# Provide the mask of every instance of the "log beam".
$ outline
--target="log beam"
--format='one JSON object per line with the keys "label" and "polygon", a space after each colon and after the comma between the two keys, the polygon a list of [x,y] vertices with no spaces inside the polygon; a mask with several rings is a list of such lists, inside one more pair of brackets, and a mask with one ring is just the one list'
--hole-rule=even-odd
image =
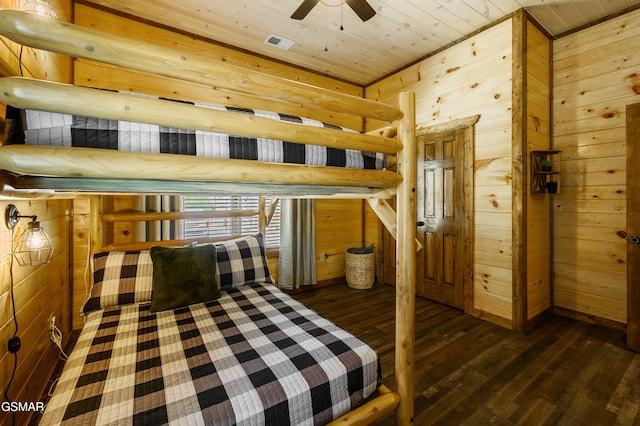
{"label": "log beam", "polygon": [[74,178],[151,179],[162,181],[214,181],[303,185],[311,183],[315,185],[334,186],[360,187],[365,183],[368,188],[394,188],[401,179],[397,174],[389,171],[352,169],[335,167],[311,166],[260,162],[248,160],[207,158],[174,154],[137,153],[91,148],[72,148],[20,145],[7,145],[0,148],[0,168],[19,174],[37,176],[50,176]]}
{"label": "log beam", "polygon": [[397,198],[397,236],[396,245],[397,249],[396,272],[396,328],[395,351],[395,367],[396,389],[400,396],[400,401],[397,412],[397,425],[408,425],[413,423],[414,409],[414,358],[415,322],[416,259],[414,241],[416,237],[416,178],[417,174],[415,124],[415,94],[404,92],[399,95],[400,108],[404,114],[398,125],[398,134],[404,148],[398,155],[398,171],[403,181],[398,185]]}

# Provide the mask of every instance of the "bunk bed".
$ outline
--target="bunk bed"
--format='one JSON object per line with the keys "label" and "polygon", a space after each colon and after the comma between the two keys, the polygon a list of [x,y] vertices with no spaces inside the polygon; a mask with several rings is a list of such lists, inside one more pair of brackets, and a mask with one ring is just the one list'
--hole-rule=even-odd
{"label": "bunk bed", "polygon": [[[340,424],[366,424],[396,409],[398,425],[413,422],[413,366],[415,267],[415,114],[413,93],[400,93],[397,106],[388,105],[194,56],[190,57],[181,52],[119,37],[70,24],[53,21],[15,11],[3,10],[0,14],[0,34],[24,45],[164,76],[286,102],[312,110],[339,112],[387,122],[397,129],[396,137],[389,137],[385,130],[365,134],[341,131],[331,126],[313,126],[191,105],[178,105],[172,101],[15,77],[0,78],[0,101],[19,109],[30,109],[207,132],[223,133],[338,149],[363,151],[396,156],[397,172],[329,166],[273,163],[251,160],[146,152],[127,152],[97,148],[58,147],[12,144],[0,146],[0,164],[3,193],[11,196],[38,197],[70,197],[87,194],[132,193],[138,194],[235,193],[299,197],[338,197],[366,199],[397,241],[396,330],[395,385],[393,391],[382,384],[377,395],[335,421]],[[272,298],[275,290],[249,282],[243,289]],[[234,299],[240,290],[232,288],[220,298]],[[396,196],[396,213],[386,200]],[[198,309],[216,309],[209,302]]]}

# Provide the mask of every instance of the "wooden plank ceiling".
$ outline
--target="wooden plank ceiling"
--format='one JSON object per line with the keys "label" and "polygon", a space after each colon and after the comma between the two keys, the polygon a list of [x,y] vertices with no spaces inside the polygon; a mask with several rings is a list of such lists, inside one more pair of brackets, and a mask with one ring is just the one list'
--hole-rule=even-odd
{"label": "wooden plank ceiling", "polygon": [[[302,21],[289,18],[303,0],[140,0],[125,2],[118,0],[92,0],[87,2],[113,9],[126,14],[239,48],[360,85],[366,85],[462,38],[520,8],[526,8],[552,35],[557,36],[640,5],[639,0],[368,0],[377,15],[363,23],[348,6],[327,6],[319,2]],[[288,51],[264,42],[271,35],[292,41],[293,45]]]}

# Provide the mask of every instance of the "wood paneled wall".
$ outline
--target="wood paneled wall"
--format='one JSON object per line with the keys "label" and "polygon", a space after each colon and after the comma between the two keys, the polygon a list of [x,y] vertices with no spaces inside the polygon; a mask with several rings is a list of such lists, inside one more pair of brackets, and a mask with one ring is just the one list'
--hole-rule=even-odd
{"label": "wood paneled wall", "polygon": [[529,172],[525,174],[526,208],[526,321],[530,320],[543,313],[551,308],[551,239],[551,205],[554,196],[549,194],[532,195],[530,186],[531,180],[531,172],[530,155],[533,150],[551,150],[551,70],[552,40],[530,21],[526,21],[526,149],[524,153]]}
{"label": "wood paneled wall", "polygon": [[554,41],[553,83],[554,148],[563,151],[561,193],[554,198],[554,306],[619,323],[626,323],[626,242],[615,233],[626,228],[626,165],[625,106],[640,101],[640,11],[637,10]]}
{"label": "wood paneled wall", "polygon": [[363,200],[316,200],[315,214],[316,222],[316,267],[318,281],[328,281],[345,276],[345,249],[352,247],[360,247],[363,243]]}
{"label": "wood paneled wall", "polygon": [[[507,19],[421,62],[367,88],[366,97],[390,102],[400,90],[411,90],[417,93],[418,126],[429,126],[476,115],[481,115],[475,128],[474,171],[474,221],[473,300],[469,312],[500,324],[513,327],[523,331],[529,327],[528,321],[551,308],[551,211],[548,197],[530,197],[529,190],[528,158],[531,150],[551,149],[551,42],[546,33],[535,25],[525,11],[520,10]],[[367,123],[367,129],[376,127],[379,123]]]}
{"label": "wood paneled wall", "polygon": [[[57,325],[63,333],[65,344],[71,330],[69,276],[69,226],[70,202],[65,200],[38,201],[2,200],[0,204],[3,213],[9,203],[15,204],[22,215],[37,215],[40,222],[52,239],[55,249],[51,263],[41,266],[19,266],[15,261],[13,267],[14,296],[18,327],[18,336],[21,340],[21,348],[18,352],[18,361],[16,374],[9,392],[9,397],[15,401],[38,401],[43,393],[48,390],[48,380],[56,364],[59,355],[58,348],[49,340],[49,316],[55,313]],[[0,268],[1,279],[0,286],[0,385],[3,395],[11,376],[14,363],[14,355],[8,353],[7,342],[13,335],[15,329],[10,291],[11,278],[9,261],[13,244],[11,231],[3,223],[0,227],[0,254],[2,261]],[[25,229],[29,220],[23,218],[15,229],[13,238],[17,240]],[[0,416],[0,425],[10,425],[12,415],[2,412]],[[25,424],[30,413],[25,412],[18,415],[16,424]]]}
{"label": "wood paneled wall", "polygon": [[91,255],[99,250],[102,245],[102,222],[99,214],[101,210],[99,197],[95,196],[88,198],[78,198],[73,200],[73,219],[71,244],[73,248],[72,259],[71,312],[72,330],[80,330],[84,324],[84,320],[80,314],[81,308],[88,296],[93,280],[90,264]]}
{"label": "wood paneled wall", "polygon": [[[494,318],[510,321],[512,317],[512,139],[512,20],[508,19],[451,47],[367,88],[366,97],[391,103],[399,91],[407,90],[416,92],[417,127],[436,124],[480,114],[480,118],[476,126],[475,154],[475,202],[474,307]],[[369,122],[366,128],[371,129],[378,127],[380,123]]]}

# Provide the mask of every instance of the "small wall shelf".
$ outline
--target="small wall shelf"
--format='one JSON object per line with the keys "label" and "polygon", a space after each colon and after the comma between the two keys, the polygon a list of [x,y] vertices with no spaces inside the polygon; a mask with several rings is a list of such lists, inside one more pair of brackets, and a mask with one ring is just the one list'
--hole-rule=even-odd
{"label": "small wall shelf", "polygon": [[556,194],[560,192],[560,185],[561,151],[557,150],[541,150],[537,151],[531,151],[531,194],[546,194],[544,193]]}

